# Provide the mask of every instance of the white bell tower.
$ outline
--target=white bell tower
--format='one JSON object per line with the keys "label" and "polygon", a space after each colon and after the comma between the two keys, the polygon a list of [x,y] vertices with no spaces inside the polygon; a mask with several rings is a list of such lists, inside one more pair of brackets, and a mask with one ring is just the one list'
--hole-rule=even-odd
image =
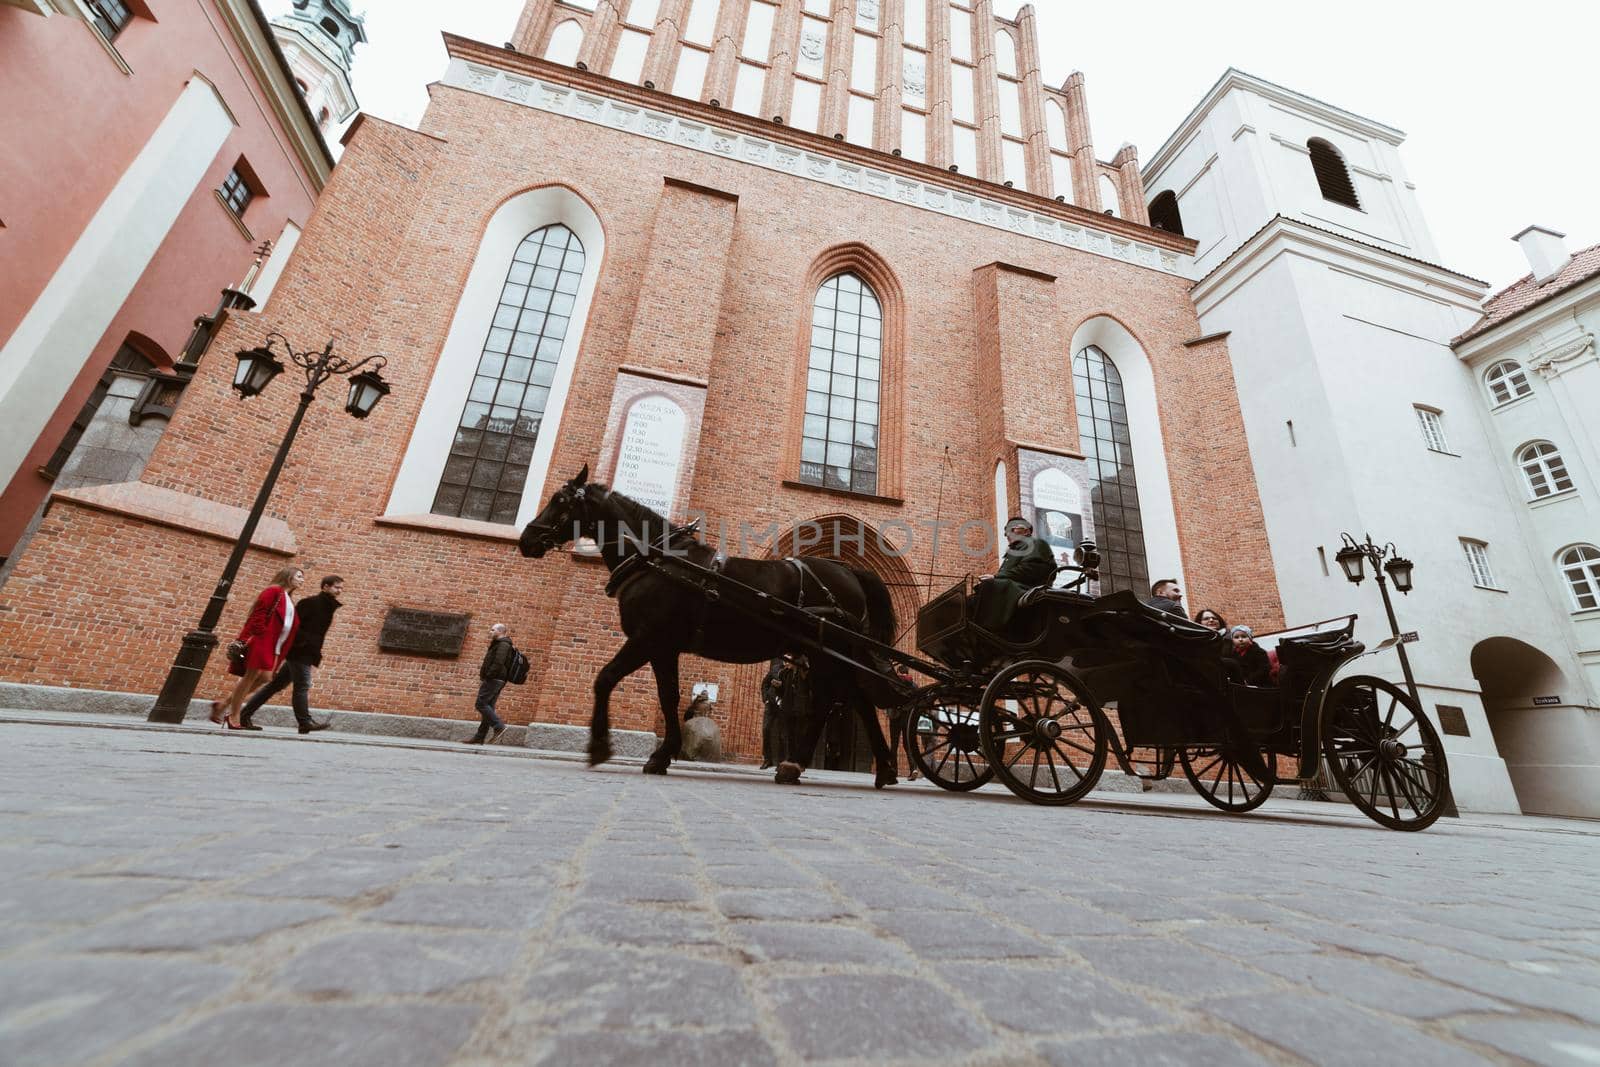
{"label": "white bell tower", "polygon": [[272,21],[275,34],[309,108],[324,132],[353,115],[358,105],[351,83],[350,74],[355,46],[366,41],[363,15],[354,15],[349,8],[349,0],[293,0],[293,11]]}

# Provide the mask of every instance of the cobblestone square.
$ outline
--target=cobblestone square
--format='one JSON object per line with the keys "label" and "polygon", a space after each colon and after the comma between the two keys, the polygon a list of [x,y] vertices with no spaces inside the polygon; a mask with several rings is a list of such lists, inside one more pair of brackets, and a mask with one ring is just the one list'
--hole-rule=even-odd
{"label": "cobblestone square", "polygon": [[1229,817],[1183,795],[1098,793],[1071,809],[1034,808],[995,788],[954,796],[916,782],[876,793],[867,778],[820,774],[788,789],[742,769],[680,770],[661,780],[622,763],[598,771],[524,751],[161,730],[0,721],[0,1064],[351,1064],[355,1065],[944,1063],[967,1064],[1600,1064],[1600,824],[1514,817],[1446,819],[1424,834],[1390,833],[1345,807],[1274,800],[1250,816]]}

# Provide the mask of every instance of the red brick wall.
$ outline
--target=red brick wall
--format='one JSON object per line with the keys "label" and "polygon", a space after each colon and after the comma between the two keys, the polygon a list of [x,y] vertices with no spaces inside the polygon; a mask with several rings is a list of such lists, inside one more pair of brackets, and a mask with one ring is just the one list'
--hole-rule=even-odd
{"label": "red brick wall", "polygon": [[[508,691],[502,710],[510,721],[587,722],[593,675],[621,644],[614,604],[602,597],[603,569],[561,553],[524,561],[509,541],[378,524],[485,223],[503,200],[533,186],[562,182],[595,206],[607,244],[571,396],[561,419],[550,484],[597,460],[616,375],[646,313],[654,320],[651,348],[706,335],[708,306],[696,286],[644,276],[667,261],[651,249],[667,175],[739,196],[716,319],[704,424],[689,506],[736,527],[848,514],[870,524],[990,519],[995,453],[976,433],[1000,392],[992,377],[998,354],[982,348],[1030,314],[1061,324],[1027,369],[1038,408],[1009,412],[1027,393],[1006,387],[1007,420],[1073,439],[1069,342],[1074,326],[1095,313],[1116,316],[1142,342],[1155,368],[1192,594],[1229,614],[1270,625],[1279,619],[1261,521],[1243,436],[1224,345],[1182,346],[1200,332],[1182,278],[437,85],[422,135],[369,120],[357,132],[269,307],[229,320],[151,463],[145,480],[246,507],[295,403],[288,375],[255,401],[230,399],[231,352],[274,326],[308,347],[340,329],[342,352],[387,355],[394,392],[365,423],[344,416],[338,382],[314,407],[270,509],[294,530],[308,575],[344,574],[349,605],[331,631],[314,701],[328,707],[467,717],[487,625],[505,620],[534,663],[534,685]],[[154,529],[59,503],[0,598],[0,678],[154,691],[181,635],[199,614],[227,548],[219,541]],[[864,499],[794,488],[788,444],[806,346],[795,334],[806,323],[817,266],[833,250],[859,242],[892,271],[905,330],[897,380],[885,382],[885,423],[903,442],[897,497]],[[375,638],[392,604],[471,613],[469,649],[458,662],[380,654]],[[718,681],[727,746],[747,758],[759,751],[758,669],[685,660],[681,681]],[[933,561],[925,537],[892,575],[905,629],[910,608],[963,573],[989,569],[990,559],[964,559],[948,540]],[[659,718],[652,679],[642,670],[616,691],[612,721],[620,728],[652,729]],[[1012,274],[992,290],[983,330],[975,313],[974,272],[997,260],[1057,277],[1054,285]],[[239,588],[253,594],[279,559],[250,558]],[[238,627],[249,595],[240,595],[224,619],[224,631]]]}

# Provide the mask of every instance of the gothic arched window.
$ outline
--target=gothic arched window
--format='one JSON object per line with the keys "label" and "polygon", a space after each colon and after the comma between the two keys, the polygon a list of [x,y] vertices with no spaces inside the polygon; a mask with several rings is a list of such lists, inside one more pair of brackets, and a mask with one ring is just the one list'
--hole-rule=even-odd
{"label": "gothic arched window", "polygon": [[1320,138],[1313,138],[1306,142],[1316,179],[1323,198],[1359,210],[1361,206],[1352,182],[1345,160],[1331,143]]}
{"label": "gothic arched window", "polygon": [[1151,226],[1181,236],[1185,236],[1177,196],[1169,189],[1159,194],[1149,202],[1148,210]]}
{"label": "gothic arched window", "polygon": [[553,62],[569,66],[575,64],[583,43],[584,36],[583,29],[575,19],[568,19],[557,26],[550,36],[545,53],[544,58]]}
{"label": "gothic arched window", "polygon": [[586,257],[581,242],[567,226],[553,223],[524,237],[513,257],[432,507],[431,513],[508,524],[515,521],[582,278]]}
{"label": "gothic arched window", "polygon": [[1081,451],[1087,459],[1095,537],[1102,557],[1101,590],[1106,593],[1130,588],[1141,594],[1150,583],[1126,402],[1120,374],[1111,359],[1098,346],[1090,345],[1081,350],[1073,360],[1073,374]]}
{"label": "gothic arched window", "polygon": [[880,404],[883,324],[882,306],[875,291],[859,275],[848,271],[827,279],[818,289],[813,307],[799,481],[832,489],[871,494],[878,493]]}
{"label": "gothic arched window", "polygon": [[1492,405],[1498,406],[1530,394],[1532,389],[1522,365],[1514,360],[1503,360],[1492,365],[1485,375],[1485,383],[1488,389]]}
{"label": "gothic arched window", "polygon": [[1518,451],[1516,460],[1523,473],[1531,495],[1531,499],[1537,499],[1572,490],[1573,483],[1557,447],[1548,441],[1537,441],[1527,445]]}

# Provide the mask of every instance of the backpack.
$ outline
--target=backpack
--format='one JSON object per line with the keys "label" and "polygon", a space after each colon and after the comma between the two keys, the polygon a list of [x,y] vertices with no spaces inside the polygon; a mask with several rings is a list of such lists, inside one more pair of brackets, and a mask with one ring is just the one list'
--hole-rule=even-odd
{"label": "backpack", "polygon": [[530,664],[526,656],[512,645],[506,667],[506,682],[519,685],[525,684],[529,676]]}

